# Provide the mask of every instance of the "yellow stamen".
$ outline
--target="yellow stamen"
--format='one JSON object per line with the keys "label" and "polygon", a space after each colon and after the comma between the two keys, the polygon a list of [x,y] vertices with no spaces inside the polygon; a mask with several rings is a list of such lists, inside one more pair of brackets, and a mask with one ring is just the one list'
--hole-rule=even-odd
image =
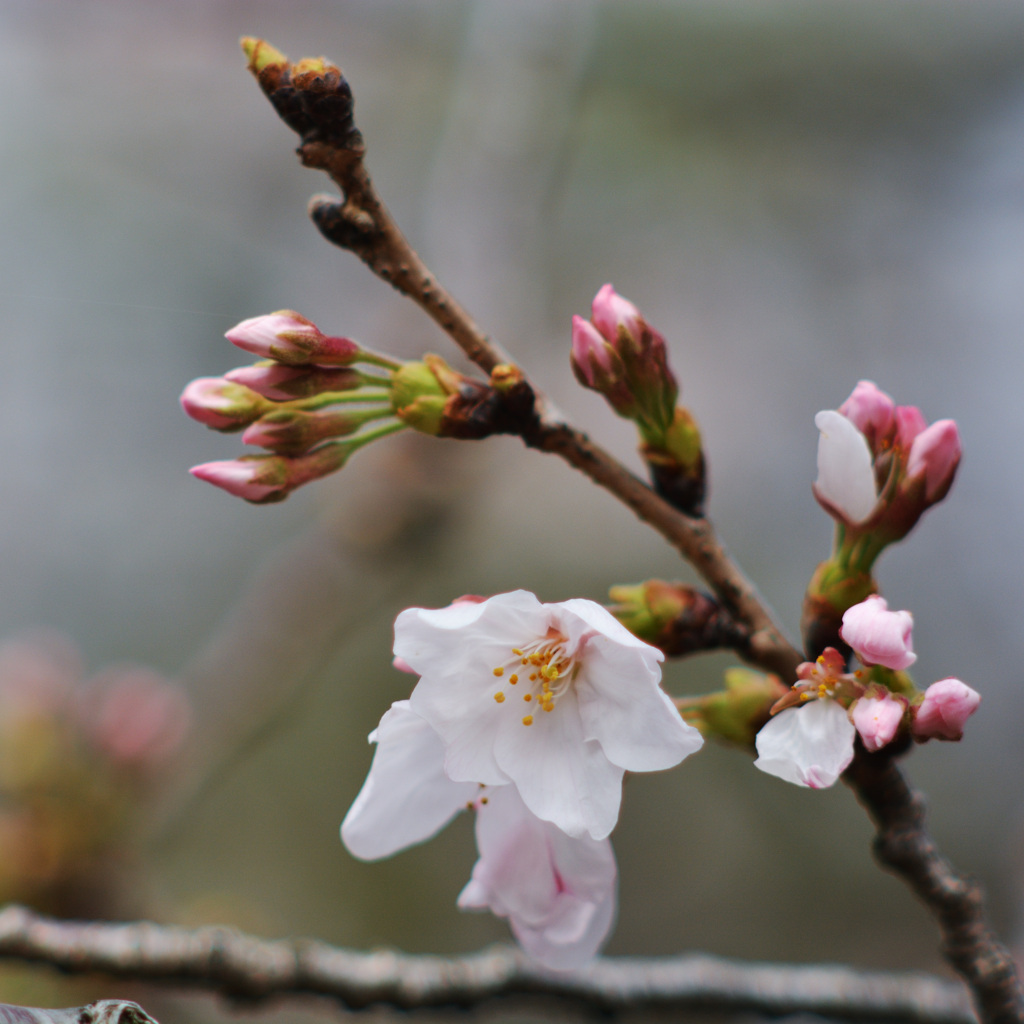
{"label": "yellow stamen", "polygon": [[504,668],[499,666],[493,669],[493,675],[496,677],[501,677],[504,673]]}
{"label": "yellow stamen", "polygon": [[497,703],[501,703],[505,701],[505,696],[503,692],[498,692],[494,694],[494,699]]}
{"label": "yellow stamen", "polygon": [[526,693],[528,694],[524,694],[523,699],[526,702],[530,702],[533,698],[532,694]]}
{"label": "yellow stamen", "polygon": [[533,715],[527,715],[522,719],[522,723],[524,726],[528,726],[532,725],[533,721]]}
{"label": "yellow stamen", "polygon": [[514,673],[509,676],[509,683],[512,685],[516,685],[518,681],[518,675]]}

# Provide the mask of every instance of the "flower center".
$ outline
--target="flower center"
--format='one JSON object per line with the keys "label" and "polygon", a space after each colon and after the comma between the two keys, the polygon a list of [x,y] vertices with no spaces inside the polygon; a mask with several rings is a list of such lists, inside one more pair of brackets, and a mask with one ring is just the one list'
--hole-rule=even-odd
{"label": "flower center", "polygon": [[[557,700],[570,688],[578,667],[576,657],[565,650],[566,637],[550,627],[546,635],[522,646],[511,649],[509,659],[492,670],[494,677],[503,679],[516,690],[494,692],[494,700],[500,704],[505,703],[507,697],[521,696],[522,701],[531,706],[535,704],[546,713],[553,711]],[[524,726],[533,725],[534,714],[528,713],[521,719]]]}

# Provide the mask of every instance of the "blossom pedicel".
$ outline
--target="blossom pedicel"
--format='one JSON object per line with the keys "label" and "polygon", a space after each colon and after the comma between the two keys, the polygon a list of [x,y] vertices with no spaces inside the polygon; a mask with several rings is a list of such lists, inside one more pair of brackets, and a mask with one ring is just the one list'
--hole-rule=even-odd
{"label": "blossom pedicel", "polygon": [[393,704],[369,738],[377,746],[367,779],[341,826],[342,839],[351,853],[364,860],[380,859],[432,836],[463,810],[475,810],[479,858],[457,904],[463,909],[487,909],[508,920],[514,935],[527,953],[555,970],[579,968],[597,952],[612,926],[616,903],[616,866],[609,839],[570,838],[552,824],[540,821],[526,807],[514,786],[482,787],[475,783],[452,781],[444,772],[444,744],[435,731],[404,700]]}
{"label": "blossom pedicel", "polygon": [[421,676],[411,696],[411,707],[437,731],[445,746],[445,772],[452,780],[490,785],[514,784],[530,811],[571,835],[603,839],[617,822],[624,771],[651,771],[672,767],[703,745],[699,731],[686,724],[659,685],[662,653],[631,635],[604,607],[583,599],[545,605],[527,591],[514,591],[474,604],[461,602],[442,609],[407,609],[396,620],[394,653]]}

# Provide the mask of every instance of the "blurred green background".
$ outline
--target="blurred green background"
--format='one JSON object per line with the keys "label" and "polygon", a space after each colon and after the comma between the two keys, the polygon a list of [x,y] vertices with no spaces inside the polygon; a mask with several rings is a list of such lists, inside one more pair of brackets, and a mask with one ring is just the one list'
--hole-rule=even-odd
{"label": "blurred green background", "polygon": [[[390,625],[400,608],[525,586],[547,600],[604,596],[610,584],[690,576],[660,539],[580,476],[507,438],[474,445],[400,438],[362,452],[344,472],[275,506],[251,507],[188,476],[190,464],[240,454],[241,442],[190,423],[176,405],[184,383],[245,362],[221,335],[241,318],[291,306],[330,331],[407,358],[431,349],[458,363],[453,347],[420,312],[319,236],[303,213],[307,197],[330,183],[297,164],[294,141],[246,72],[237,37],[262,35],[293,57],[326,54],[348,74],[377,187],[430,267],[570,416],[633,467],[631,428],[575,384],[568,366],[569,322],[609,280],[666,335],[685,400],[703,427],[711,475],[711,512],[727,544],[795,635],[803,586],[830,543],[831,522],[813,501],[817,409],[837,407],[860,378],[874,379],[900,402],[961,423],[966,453],[955,490],[879,568],[890,604],[915,612],[919,683],[957,674],[985,695],[965,742],[915,750],[908,772],[929,794],[934,834],[950,857],[987,883],[998,928],[1015,936],[1024,879],[1024,731],[1020,437],[1024,436],[1024,8],[1019,3],[874,0],[620,3],[560,0],[0,0],[0,52],[5,80],[0,137],[0,432],[7,437],[0,488],[0,639],[45,624],[73,637],[90,669],[129,659],[187,682],[196,708],[195,738],[173,789],[133,848],[141,879],[124,909],[177,923],[230,923],[268,935],[312,935],[347,946],[457,953],[505,938],[502,922],[457,912],[454,902],[475,858],[468,817],[429,844],[377,865],[359,864],[341,847],[336,831],[370,764],[366,735],[410,681],[390,667]],[[622,904],[609,954],[669,954],[696,948],[730,956],[941,969],[934,927],[903,887],[872,864],[869,823],[846,788],[805,793],[751,769],[744,755],[710,748],[671,773],[629,779],[616,841]],[[713,687],[728,657],[670,665],[666,685],[677,694]],[[8,1000],[23,998],[45,975],[6,971]]]}

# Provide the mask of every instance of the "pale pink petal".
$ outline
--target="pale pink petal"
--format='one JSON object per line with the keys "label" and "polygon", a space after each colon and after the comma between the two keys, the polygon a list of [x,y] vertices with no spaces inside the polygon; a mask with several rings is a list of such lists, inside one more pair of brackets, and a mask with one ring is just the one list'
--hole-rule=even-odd
{"label": "pale pink petal", "polygon": [[928,423],[918,407],[910,406],[898,406],[895,411],[897,427],[895,442],[897,446],[905,452],[908,451],[915,438],[926,429]]}
{"label": "pale pink petal", "polygon": [[866,749],[873,752],[880,749],[892,741],[896,735],[903,720],[906,710],[906,702],[886,696],[881,698],[871,697],[861,698],[854,703],[852,710],[852,721]]}
{"label": "pale pink petal", "polygon": [[855,729],[843,707],[831,699],[819,699],[800,707],[789,708],[777,714],[761,729],[756,738],[758,757],[754,764],[760,770],[797,785],[813,788],[826,788],[834,784],[853,758]]}
{"label": "pale pink petal", "polygon": [[608,840],[572,839],[550,824],[541,822],[529,812],[513,787],[503,787],[489,795],[487,804],[479,808],[476,825],[479,856],[471,879],[458,899],[460,908],[485,908],[508,919],[513,932],[525,951],[544,965],[557,970],[577,969],[594,956],[610,930],[616,906],[616,865]]}
{"label": "pale pink petal", "polygon": [[236,496],[252,501],[260,502],[283,489],[283,474],[281,483],[261,483],[257,478],[264,474],[265,467],[261,461],[241,458],[237,460],[225,460],[206,463],[191,468],[190,473],[197,478],[213,484]]}
{"label": "pale pink petal", "polygon": [[947,678],[934,683],[926,689],[923,700],[916,710],[913,721],[913,731],[915,736],[922,739],[960,740],[966,721],[977,709],[981,700],[980,694],[957,678]]}
{"label": "pale pink petal", "polygon": [[430,838],[477,796],[479,788],[476,784],[452,782],[443,771],[444,748],[440,738],[426,722],[412,711],[408,701],[398,701],[386,712],[370,740],[377,744],[369,774],[341,827],[342,840],[353,855],[364,860],[373,860],[389,856],[399,850]]}
{"label": "pale pink petal", "polygon": [[[610,834],[617,822],[624,769],[610,762],[598,742],[585,739],[575,694],[571,691],[560,697],[551,713],[542,711],[535,702],[512,709],[495,736],[495,757],[506,778],[513,780],[526,806],[540,819],[551,822],[573,837],[588,835],[599,840]],[[531,714],[532,725],[524,725],[522,711]]]}
{"label": "pale pink petal", "polygon": [[877,595],[872,595],[862,602],[849,608],[844,614],[839,632],[844,641],[851,647],[864,665],[880,665],[895,670],[905,670],[918,659],[912,648],[912,634],[913,618],[909,611],[889,611],[886,600]]}
{"label": "pale pink petal", "polygon": [[815,423],[820,432],[817,461],[818,476],[814,486],[814,494],[828,509],[851,524],[859,523],[868,518],[874,509],[878,498],[871,451],[865,437],[848,418],[833,410],[824,410],[815,415]]}

